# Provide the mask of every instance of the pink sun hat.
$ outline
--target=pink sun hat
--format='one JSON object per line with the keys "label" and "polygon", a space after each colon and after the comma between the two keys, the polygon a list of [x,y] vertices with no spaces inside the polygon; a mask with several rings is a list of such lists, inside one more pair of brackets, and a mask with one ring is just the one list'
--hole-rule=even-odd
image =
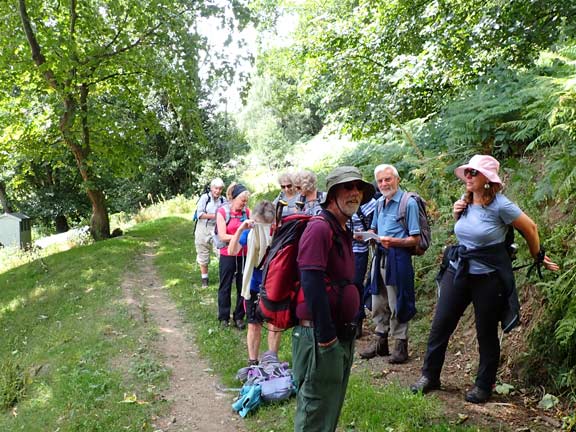
{"label": "pink sun hat", "polygon": [[475,169],[481,173],[492,183],[503,184],[498,174],[500,164],[494,157],[487,155],[474,155],[467,164],[460,166],[454,170],[455,175],[462,180],[467,181],[464,173],[466,169]]}

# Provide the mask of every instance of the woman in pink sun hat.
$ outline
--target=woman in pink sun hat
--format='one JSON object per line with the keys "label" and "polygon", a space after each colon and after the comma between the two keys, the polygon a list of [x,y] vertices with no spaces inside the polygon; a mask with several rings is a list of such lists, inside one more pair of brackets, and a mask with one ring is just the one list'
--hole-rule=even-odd
{"label": "woman in pink sun hat", "polygon": [[456,221],[454,231],[460,244],[446,248],[440,272],[437,278],[439,285],[439,295],[428,341],[421,377],[410,388],[414,393],[421,392],[426,393],[440,388],[440,376],[449,340],[466,308],[472,302],[474,309],[476,329],[480,358],[475,384],[465,395],[465,400],[472,403],[484,403],[490,398],[495,384],[500,355],[498,328],[499,321],[504,332],[508,332],[518,325],[520,308],[516,291],[511,259],[505,242],[510,225],[521,232],[537,265],[554,272],[560,267],[548,258],[541,247],[536,224],[514,203],[501,193],[503,185],[498,173],[500,164],[494,157],[487,155],[474,155],[467,164],[455,168],[455,175],[465,183],[466,193],[453,204],[453,214]]}

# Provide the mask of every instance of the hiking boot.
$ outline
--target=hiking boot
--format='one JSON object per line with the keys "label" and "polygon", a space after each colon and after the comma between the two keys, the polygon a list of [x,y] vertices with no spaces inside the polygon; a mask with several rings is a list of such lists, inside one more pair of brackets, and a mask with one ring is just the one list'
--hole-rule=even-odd
{"label": "hiking boot", "polygon": [[220,323],[220,327],[225,328],[229,327],[230,325],[229,321],[227,320],[220,320],[219,325]]}
{"label": "hiking boot", "polygon": [[436,390],[440,388],[441,384],[439,379],[434,380],[422,375],[414,384],[410,385],[410,390],[415,394],[421,392],[425,394],[433,390]]}
{"label": "hiking boot", "polygon": [[209,279],[207,278],[202,278],[202,280],[201,287],[204,288],[208,287],[209,283]]}
{"label": "hiking boot", "polygon": [[245,326],[244,320],[240,319],[236,319],[238,320],[235,320],[235,324],[238,329],[241,330],[245,329],[246,325]]}
{"label": "hiking boot", "polygon": [[487,402],[490,398],[492,393],[490,390],[485,390],[475,386],[465,394],[465,400],[468,402],[478,404]]}
{"label": "hiking boot", "polygon": [[368,349],[359,352],[360,357],[364,359],[369,359],[373,358],[377,356],[386,356],[390,355],[389,351],[388,340],[388,335],[386,334],[384,335],[379,335],[376,341]]}
{"label": "hiking boot", "polygon": [[395,347],[388,362],[391,364],[400,364],[405,363],[408,359],[408,344],[406,339],[396,339]]}

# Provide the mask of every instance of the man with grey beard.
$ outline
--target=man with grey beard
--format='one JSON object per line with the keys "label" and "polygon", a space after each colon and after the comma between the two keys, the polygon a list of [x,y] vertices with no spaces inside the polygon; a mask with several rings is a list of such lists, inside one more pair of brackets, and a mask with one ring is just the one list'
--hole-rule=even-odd
{"label": "man with grey beard", "polygon": [[[419,243],[420,231],[418,212],[418,205],[413,198],[408,201],[406,211],[406,229],[397,218],[401,198],[405,192],[399,187],[400,179],[397,169],[393,165],[383,164],[375,167],[374,174],[379,189],[382,194],[377,203],[370,230],[379,236],[377,251],[372,268],[372,312],[375,325],[376,339],[373,344],[359,354],[361,358],[370,359],[379,356],[390,356],[389,363],[394,364],[405,363],[408,359],[408,322],[415,315],[414,282],[411,249]],[[390,355],[388,343],[389,334],[395,339],[395,346]]]}

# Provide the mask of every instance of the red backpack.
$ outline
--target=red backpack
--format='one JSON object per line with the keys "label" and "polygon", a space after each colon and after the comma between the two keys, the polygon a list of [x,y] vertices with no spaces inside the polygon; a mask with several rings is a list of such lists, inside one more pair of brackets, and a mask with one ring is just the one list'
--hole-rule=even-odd
{"label": "red backpack", "polygon": [[313,219],[321,219],[325,221],[332,227],[331,223],[321,215],[313,216],[299,213],[284,217],[281,223],[274,234],[272,241],[260,266],[263,271],[259,295],[258,310],[264,321],[280,329],[287,329],[293,327],[297,322],[295,311],[297,305],[305,300],[303,292],[300,288],[300,272],[297,261],[299,241],[309,221]]}

